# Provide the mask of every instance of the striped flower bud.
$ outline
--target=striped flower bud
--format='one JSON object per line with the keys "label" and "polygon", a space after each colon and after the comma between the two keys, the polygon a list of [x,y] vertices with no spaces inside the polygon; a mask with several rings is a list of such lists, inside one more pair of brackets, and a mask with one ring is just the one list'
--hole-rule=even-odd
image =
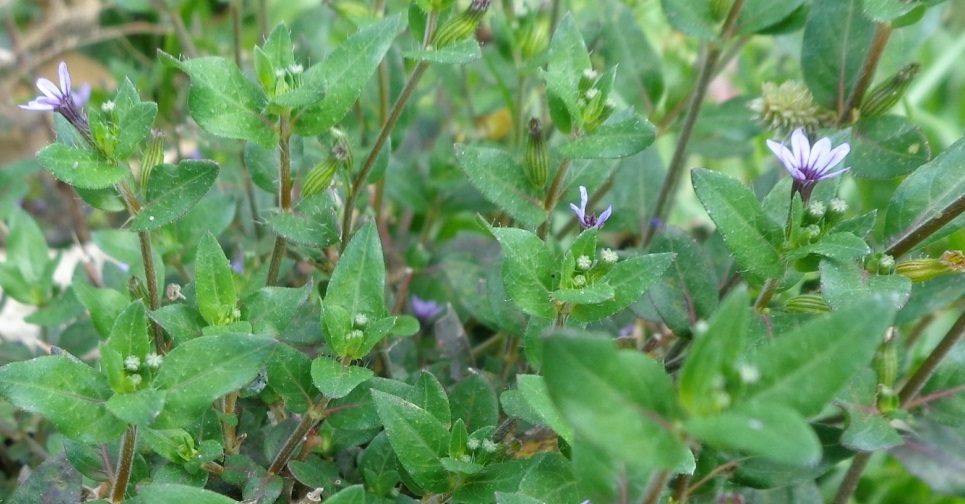
{"label": "striped flower bud", "polygon": [[140,166],[140,183],[143,195],[147,193],[147,186],[150,175],[155,166],[163,162],[164,133],[158,129],[151,129],[151,137],[146,149],[144,149]]}
{"label": "striped flower bud", "polygon": [[491,0],[473,0],[468,9],[452,17],[444,24],[439,29],[435,34],[432,40],[432,46],[437,49],[442,48],[456,42],[464,40],[474,34],[482,18],[489,6]]}
{"label": "striped flower bud", "polygon": [[872,364],[877,376],[878,383],[890,388],[893,387],[897,380],[898,366],[898,351],[894,336],[894,329],[890,329],[887,333],[882,344],[876,352]]}
{"label": "striped flower bud", "polygon": [[930,258],[904,261],[897,264],[896,269],[896,273],[906,277],[915,282],[922,282],[946,275],[965,272],[965,255],[960,251],[945,251],[939,259]]}
{"label": "striped flower bud", "polygon": [[812,294],[802,294],[788,300],[785,304],[785,308],[788,312],[807,313],[813,313],[817,314],[830,312],[830,308],[820,295]]}
{"label": "striped flower bud", "polygon": [[908,86],[920,70],[920,65],[915,62],[904,67],[895,74],[868,92],[860,107],[860,117],[874,117],[885,113],[897,103],[904,94]]}
{"label": "striped flower bud", "polygon": [[329,187],[340,164],[336,158],[333,156],[328,158],[311,169],[302,182],[301,191],[301,197],[306,198],[322,192]]}
{"label": "striped flower bud", "polygon": [[332,131],[335,141],[331,153],[334,158],[344,167],[350,170],[354,167],[354,160],[352,148],[347,135],[344,131],[333,127]]}
{"label": "striped flower bud", "polygon": [[534,186],[540,188],[544,187],[548,179],[549,161],[549,154],[539,119],[533,117],[529,122],[529,132],[526,143],[526,151],[524,168],[527,176]]}

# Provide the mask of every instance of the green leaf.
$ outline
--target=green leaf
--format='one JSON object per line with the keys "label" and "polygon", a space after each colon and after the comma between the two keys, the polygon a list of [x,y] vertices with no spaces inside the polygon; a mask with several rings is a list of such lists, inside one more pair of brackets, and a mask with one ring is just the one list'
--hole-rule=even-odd
{"label": "green leaf", "polygon": [[40,413],[66,437],[84,442],[104,442],[117,438],[124,432],[125,424],[107,411],[103,403],[111,396],[111,388],[103,375],[79,361],[65,356],[45,356],[22,362],[10,363],[0,368],[0,394],[18,408],[26,411]]}
{"label": "green leaf", "polygon": [[259,336],[235,334],[219,336],[203,336],[184,342],[166,355],[152,386],[167,393],[165,408],[153,426],[160,429],[181,427],[189,424],[202,415],[212,402],[224,395],[240,388],[252,380],[262,368],[274,344],[273,340]]}
{"label": "green leaf", "polygon": [[311,364],[311,375],[313,384],[328,398],[340,398],[347,395],[360,384],[371,378],[374,374],[372,370],[356,366],[344,366],[339,362],[323,355],[314,359]]}
{"label": "green leaf", "polygon": [[735,179],[723,174],[695,168],[692,173],[693,185],[698,197],[723,237],[726,244],[742,268],[763,278],[778,278],[783,274],[784,266],[776,246],[782,239],[782,233],[778,226],[765,215],[753,193],[747,186]]}
{"label": "green leaf", "polygon": [[437,493],[449,491],[449,483],[446,471],[442,465],[441,458],[446,455],[449,442],[449,433],[442,423],[425,410],[401,398],[373,389],[372,397],[390,442],[400,462],[415,482],[426,490]]}
{"label": "green leaf", "polygon": [[534,228],[542,223],[546,218],[546,213],[537,197],[530,192],[531,184],[525,176],[522,166],[509,154],[499,149],[477,147],[460,144],[455,144],[455,153],[458,164],[472,185],[488,200],[517,220],[525,227]]}
{"label": "green leaf", "polygon": [[818,414],[853,375],[869,363],[896,311],[892,301],[884,297],[858,299],[827,315],[814,318],[763,347],[749,358],[748,365],[759,370],[759,380],[749,383],[741,403],[780,404],[793,408],[806,418]]}
{"label": "green leaf", "polygon": [[517,377],[517,386],[531,409],[541,418],[543,423],[551,428],[568,443],[574,443],[573,430],[569,424],[565,422],[557,407],[552,403],[544,378],[537,375],[527,375],[521,374]]}
{"label": "green leaf", "polygon": [[584,71],[593,69],[583,38],[571,14],[567,13],[561,20],[554,33],[549,46],[547,70],[545,76],[551,116],[555,126],[565,133],[569,133],[572,127],[582,127],[582,116],[577,101],[579,93],[579,83]]}
{"label": "green leaf", "polygon": [[267,97],[261,89],[245,77],[233,61],[220,57],[203,57],[182,61],[162,52],[161,55],[168,61],[189,75],[191,83],[188,99],[188,106],[192,116],[205,131],[221,137],[248,140],[268,149],[278,143],[278,135],[273,120],[263,115],[267,102]]}
{"label": "green leaf", "polygon": [[130,424],[146,426],[152,424],[164,408],[165,402],[165,392],[151,389],[143,389],[130,393],[119,393],[112,395],[105,404],[108,411],[118,418]]}
{"label": "green leaf", "polygon": [[708,444],[725,449],[735,449],[750,454],[759,456],[778,463],[801,466],[812,466],[818,463],[821,457],[821,445],[817,437],[808,424],[797,412],[784,406],[776,404],[747,403],[722,413],[707,417],[693,418],[685,422],[684,426],[687,431]]}
{"label": "green leaf", "polygon": [[196,456],[200,456],[195,447],[195,442],[192,436],[186,431],[182,429],[154,430],[156,429],[143,428],[139,432],[139,438],[154,452],[172,462],[181,463],[188,461]]}
{"label": "green leaf", "polygon": [[261,48],[268,61],[274,69],[284,69],[295,63],[290,30],[283,21],[275,26],[264,43]]}
{"label": "green leaf", "polygon": [[60,258],[49,259],[49,250],[42,230],[27,211],[13,211],[9,218],[6,248],[6,259],[0,266],[0,285],[6,294],[23,303],[37,305],[46,304],[52,293],[52,278]]}
{"label": "green leaf", "polygon": [[907,118],[893,115],[883,115],[874,117],[863,118],[852,128],[850,145],[852,150],[846,159],[852,174],[858,177],[873,179],[890,179],[909,174],[919,166],[928,161],[931,153],[928,141],[919,127],[910,122]]}
{"label": "green leaf", "polygon": [[874,295],[890,298],[896,308],[903,306],[911,293],[912,283],[908,278],[900,275],[877,275],[869,274],[851,261],[823,260],[819,267],[821,273],[822,295],[831,307],[836,310],[848,307],[858,298]]}
{"label": "green leaf", "polygon": [[315,248],[321,249],[338,242],[339,238],[338,226],[335,221],[334,204],[330,195],[324,194],[300,200],[294,212],[272,212],[265,216],[265,220],[272,230],[291,242]]}
{"label": "green leaf", "polygon": [[770,0],[746,0],[736,21],[737,33],[748,34],[755,33],[775,25],[789,17],[800,7],[804,4],[804,0],[787,0],[780,2],[774,2]]}
{"label": "green leaf", "polygon": [[242,303],[242,319],[251,323],[255,333],[271,335],[277,337],[281,335],[291,322],[297,312],[309,299],[314,287],[313,282],[310,281],[300,288],[264,287],[254,292],[245,298]]}
{"label": "green leaf", "polygon": [[723,405],[719,403],[719,395],[729,379],[738,371],[739,360],[745,349],[744,337],[747,333],[750,319],[748,315],[749,296],[745,287],[740,287],[731,293],[709,320],[707,330],[695,335],[694,343],[679,374],[679,395],[681,405],[692,415],[706,415],[719,411]]}
{"label": "green leaf", "polygon": [[164,306],[154,311],[150,314],[151,318],[161,325],[161,326],[174,340],[176,345],[202,335],[202,330],[207,324],[198,310],[193,307],[183,304],[172,304]]}
{"label": "green leaf", "polygon": [[372,222],[367,222],[355,234],[341,256],[334,270],[326,292],[325,301],[326,305],[336,304],[346,310],[349,316],[366,315],[370,320],[384,317],[387,313],[384,300],[385,280],[385,266],[381,244],[376,227]]}
{"label": "green leaf", "polygon": [[890,22],[910,12],[920,5],[917,1],[889,0],[863,0],[863,9],[866,15],[874,21],[879,22]]}
{"label": "green leaf", "polygon": [[62,503],[85,501],[82,475],[72,465],[64,452],[49,457],[31,471],[25,481],[17,483],[13,492],[3,501],[9,504]]}
{"label": "green leaf", "polygon": [[[960,169],[965,163],[965,137],[957,141],[931,161],[917,169],[903,181],[893,195],[886,214],[884,232],[892,240],[897,239],[898,235],[942,212],[945,208],[965,193],[965,170]],[[945,236],[965,226],[965,214],[961,214],[930,236],[919,247]]]}
{"label": "green leaf", "polygon": [[405,399],[429,413],[447,429],[451,426],[451,415],[448,397],[443,387],[437,378],[431,373],[427,371],[422,371],[416,380],[411,391],[406,395]]}
{"label": "green leaf", "polygon": [[582,333],[564,331],[551,334],[545,342],[543,370],[549,394],[565,419],[569,421],[576,436],[604,450],[616,459],[632,465],[675,470],[694,463],[683,441],[668,428],[677,416],[673,398],[673,387],[663,365],[638,352],[618,352],[611,338],[590,337]]}
{"label": "green leaf", "polygon": [[302,352],[286,344],[277,344],[274,349],[266,365],[269,386],[285,401],[286,408],[297,413],[305,413],[317,397],[318,393],[313,384],[311,359]]}
{"label": "green leaf", "polygon": [[138,487],[138,496],[125,502],[132,504],[167,504],[178,502],[196,504],[238,504],[235,500],[211,491],[189,486],[174,484],[161,484],[155,483]]}
{"label": "green leaf", "polygon": [[495,425],[498,420],[499,406],[495,391],[489,380],[479,374],[471,374],[458,383],[449,394],[452,419],[461,419],[465,424],[468,430],[474,431],[487,426]]}
{"label": "green leaf", "polygon": [[718,36],[715,26],[719,13],[714,13],[714,6],[718,4],[723,5],[729,5],[729,3],[712,2],[705,0],[661,0],[661,5],[669,23],[676,30],[703,40],[716,40]]}
{"label": "green leaf", "polygon": [[82,282],[75,282],[72,287],[79,300],[88,310],[94,327],[101,336],[108,337],[118,316],[127,307],[129,300],[128,296],[110,288],[97,288]]}
{"label": "green leaf", "polygon": [[207,232],[201,239],[197,250],[195,272],[195,287],[199,310],[203,318],[211,325],[225,325],[235,320],[233,313],[238,302],[238,297],[236,292],[229,262],[216,238]]}
{"label": "green leaf", "polygon": [[478,41],[474,37],[468,39],[456,42],[439,49],[432,48],[430,49],[407,51],[403,53],[404,58],[433,63],[444,64],[456,64],[454,65],[466,64],[480,59],[482,55]]}
{"label": "green leaf", "polygon": [[368,500],[364,485],[353,485],[340,490],[335,494],[325,500],[326,503],[333,504],[365,504]]}
{"label": "green leaf", "polygon": [[207,193],[216,181],[219,171],[218,165],[211,160],[195,160],[187,159],[181,161],[177,166],[165,163],[157,166],[152,170],[147,187],[147,197],[148,201],[131,221],[131,230],[136,232],[157,229],[177,220],[189,212]]}
{"label": "green leaf", "polygon": [[801,59],[803,76],[817,103],[830,110],[838,110],[847,100],[857,82],[862,65],[870,48],[876,25],[864,15],[862,0],[814,0],[805,27]]}
{"label": "green leaf", "polygon": [[901,436],[885,417],[875,411],[871,411],[865,406],[847,403],[840,403],[841,408],[845,411],[848,419],[846,428],[841,437],[841,444],[850,449],[865,452],[872,452],[889,449],[901,445],[904,441]]}
{"label": "green leaf", "polygon": [[344,41],[322,62],[307,69],[303,76],[303,85],[321,87],[326,93],[321,101],[303,110],[294,118],[293,129],[297,134],[306,136],[319,134],[339,123],[359,97],[365,84],[371,77],[395,38],[405,27],[405,20],[401,15],[396,15],[365,27]]}
{"label": "green leaf", "polygon": [[502,247],[504,257],[502,275],[506,292],[517,306],[525,313],[544,318],[551,319],[556,316],[556,310],[550,300],[553,287],[553,278],[556,260],[546,244],[533,233],[521,229],[509,228],[490,228],[490,232],[496,237]]}
{"label": "green leaf", "polygon": [[157,104],[150,102],[142,102],[133,84],[129,78],[125,78],[114,99],[114,114],[117,137],[112,156],[120,160],[128,160],[137,148],[150,132],[157,113]]}
{"label": "green leaf", "polygon": [[119,182],[130,174],[129,170],[109,163],[101,159],[96,152],[72,147],[59,143],[52,143],[37,153],[37,159],[54,177],[72,186],[83,189],[98,189],[110,187]]}
{"label": "green leaf", "polygon": [[146,309],[142,301],[138,300],[129,304],[118,316],[111,330],[106,346],[118,352],[124,358],[131,356],[137,357],[143,363],[145,356],[152,351],[153,345],[148,333]]}
{"label": "green leaf", "polygon": [[697,320],[709,317],[717,306],[718,300],[718,282],[717,275],[703,247],[696,242],[691,236],[678,228],[667,227],[656,234],[650,248],[651,253],[674,253],[675,259],[661,279],[649,289],[647,295],[663,321],[677,334],[684,336],[690,334],[691,327]]}
{"label": "green leaf", "polygon": [[664,272],[675,259],[672,253],[642,255],[619,261],[601,278],[596,282],[604,282],[614,289],[614,295],[612,299],[596,304],[581,304],[574,307],[570,316],[575,320],[583,322],[591,322],[600,320],[615,314],[635,302],[662,276]]}
{"label": "green leaf", "polygon": [[607,66],[619,65],[614,84],[616,92],[626,99],[639,95],[645,108],[652,108],[659,101],[664,89],[661,61],[630,8],[621,0],[610,0],[598,12],[604,25],[600,34],[601,42],[596,48],[597,54],[601,54],[607,61]]}
{"label": "green leaf", "polygon": [[868,254],[872,251],[865,241],[851,233],[841,232],[827,235],[816,242],[790,251],[787,255],[788,261],[803,258],[810,254],[814,254],[838,260],[856,259]]}
{"label": "green leaf", "polygon": [[651,145],[655,138],[655,127],[643,117],[635,114],[618,122],[610,122],[600,126],[587,135],[579,137],[564,144],[560,148],[560,154],[566,158],[589,159],[607,159],[627,157],[642,151]]}
{"label": "green leaf", "polygon": [[580,288],[569,288],[556,290],[552,294],[552,298],[556,301],[563,303],[580,304],[596,304],[611,300],[615,297],[615,290],[609,285],[602,282],[598,282],[591,285]]}

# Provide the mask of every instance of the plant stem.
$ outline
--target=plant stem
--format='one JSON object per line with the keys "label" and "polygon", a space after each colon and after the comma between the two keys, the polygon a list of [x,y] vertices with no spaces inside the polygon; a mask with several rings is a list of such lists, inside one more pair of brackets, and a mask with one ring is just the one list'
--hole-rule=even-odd
{"label": "plant stem", "polygon": [[771,300],[781,280],[777,278],[768,278],[756,299],[753,308],[759,313],[765,309]]}
{"label": "plant stem", "polygon": [[885,253],[895,258],[902,256],[948,223],[953,220],[965,211],[965,193],[950,204],[938,212],[931,218],[906,231],[898,240],[888,247]]}
{"label": "plant stem", "polygon": [[279,474],[291,458],[298,444],[301,443],[309,431],[327,414],[325,409],[330,399],[324,397],[311,405],[308,411],[303,415],[301,420],[291,435],[279,451],[268,470],[269,474]]}
{"label": "plant stem", "polygon": [[[683,175],[688,145],[709,85],[715,74],[715,69],[721,54],[721,48],[718,42],[707,42],[704,59],[689,105],[674,152],[651,219],[644,222],[643,239],[643,246],[649,245],[658,227],[652,223],[665,221],[672,207],[678,184]],[[744,0],[735,0],[722,29],[721,41],[726,41],[730,36],[734,28],[738,15],[744,4]]]}
{"label": "plant stem", "polygon": [[[233,423],[222,420],[222,425],[224,441],[224,448],[225,452],[232,455],[240,452],[240,443],[238,442],[236,426],[237,424],[237,420]],[[222,412],[226,415],[235,415],[235,407],[239,392],[236,391],[228,394],[222,398]]]}
{"label": "plant stem", "polygon": [[552,183],[545,197],[543,208],[546,212],[546,219],[541,225],[537,231],[537,235],[541,238],[545,238],[549,230],[551,213],[558,203],[560,195],[562,183],[564,179],[572,160],[566,157],[560,164]]}
{"label": "plant stem", "polygon": [[[899,401],[902,408],[906,408],[917,396],[936,370],[942,361],[965,335],[965,312],[963,312],[925,361],[905,384],[898,394]],[[871,457],[872,453],[861,453],[854,458],[836,494],[833,504],[846,504],[850,499],[857,486],[861,476]]]}
{"label": "plant stem", "polygon": [[[159,309],[160,305],[157,278],[153,257],[150,233],[146,231],[141,231],[138,234],[147,287],[150,306],[152,311]],[[158,323],[152,319],[152,329],[156,351],[160,355],[165,354],[165,347],[162,329]]]}
{"label": "plant stem", "polygon": [[917,397],[921,390],[934,373],[940,363],[965,335],[965,312],[963,312],[936,347],[902,388],[898,396],[902,407]]}
{"label": "plant stem", "polygon": [[343,252],[349,241],[353,224],[353,210],[362,189],[381,151],[393,128],[400,116],[405,104],[408,100],[428,66],[427,61],[420,61],[416,66],[401,92],[390,113],[383,125],[375,142],[365,161],[361,170],[355,178],[352,183],[345,201],[342,225],[342,234],[341,251]]}
{"label": "plant stem", "polygon": [[[279,148],[280,152],[279,177],[279,202],[282,212],[291,213],[291,197],[292,187],[290,157],[290,140],[291,132],[289,126],[289,120],[287,116],[282,116],[279,125]],[[286,250],[286,242],[284,237],[280,235],[276,238],[270,262],[267,278],[266,285],[271,286],[276,284],[282,260]]]}
{"label": "plant stem", "polygon": [[648,485],[647,492],[641,502],[645,504],[657,504],[664,488],[671,475],[670,471],[664,470],[652,476]]}
{"label": "plant stem", "polygon": [[860,70],[859,77],[845,103],[839,103],[839,115],[837,119],[837,125],[842,125],[851,119],[853,110],[859,107],[873,79],[878,63],[890,37],[892,29],[890,23],[885,22],[877,24],[869,50]]}
{"label": "plant stem", "polygon": [[134,425],[129,425],[122,440],[118,463],[118,468],[112,485],[111,498],[111,503],[116,504],[122,502],[125,496],[133,464],[137,434],[137,427]]}

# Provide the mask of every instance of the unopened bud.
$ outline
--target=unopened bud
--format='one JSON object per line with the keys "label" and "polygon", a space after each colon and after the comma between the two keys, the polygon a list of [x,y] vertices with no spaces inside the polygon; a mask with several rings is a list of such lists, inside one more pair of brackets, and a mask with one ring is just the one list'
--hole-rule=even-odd
{"label": "unopened bud", "polygon": [[965,270],[965,255],[960,251],[945,251],[939,259],[932,258],[903,261],[897,264],[896,269],[897,273],[908,278],[914,282],[922,282],[946,275],[961,273]]}
{"label": "unopened bud", "polygon": [[864,263],[865,270],[871,273],[878,274],[891,274],[895,272],[895,262],[893,257],[889,255],[881,253],[875,253],[866,257]]}
{"label": "unopened bud", "polygon": [[592,265],[592,261],[589,257],[585,255],[580,255],[576,261],[576,265],[577,269],[581,271],[585,271],[589,269]]}
{"label": "unopened bud", "polygon": [[580,94],[584,94],[588,92],[588,90],[592,88],[596,82],[599,76],[597,72],[591,68],[583,70],[579,80],[578,87]]}
{"label": "unopened bud", "polygon": [[816,224],[812,224],[807,226],[802,230],[803,232],[804,241],[807,243],[812,243],[820,237],[821,233],[821,228]]}
{"label": "unopened bud", "polygon": [[346,168],[350,171],[354,166],[354,160],[352,146],[346,133],[339,129],[333,127],[332,134],[335,139],[331,152],[331,156],[341,163],[342,167]]}
{"label": "unopened bud", "polygon": [[146,149],[144,149],[140,166],[140,182],[142,194],[147,194],[147,186],[151,173],[155,166],[164,162],[163,156],[164,138],[163,130],[155,129],[151,129],[151,137]]}
{"label": "unopened bud", "polygon": [[807,313],[825,313],[830,312],[830,308],[821,296],[813,294],[802,294],[789,299],[785,304],[785,308],[788,312]]}
{"label": "unopened bud", "polygon": [[916,63],[911,63],[900,70],[895,74],[869,91],[862,103],[860,109],[860,114],[862,118],[878,116],[888,111],[901,99],[910,83],[920,70],[920,65]]}
{"label": "unopened bud", "polygon": [[527,177],[538,188],[544,187],[548,179],[549,163],[549,156],[548,147],[546,144],[540,122],[537,118],[532,118],[529,122],[529,132],[526,143],[525,169]]}
{"label": "unopened bud", "polygon": [[482,18],[489,6],[490,0],[474,0],[468,9],[454,16],[441,26],[432,39],[432,46],[437,49],[445,47],[455,42],[464,40],[474,34]]}
{"label": "unopened bud", "polygon": [[301,197],[306,198],[322,192],[328,188],[332,181],[339,165],[339,161],[333,157],[329,158],[315,166],[305,177],[302,183],[301,190]]}
{"label": "unopened bud", "polygon": [[813,222],[816,222],[822,219],[827,211],[827,206],[823,203],[818,201],[814,201],[809,204],[807,208],[807,218]]}
{"label": "unopened bud", "polygon": [[878,383],[890,388],[893,387],[897,379],[898,367],[898,352],[896,342],[893,336],[893,328],[887,334],[885,339],[881,346],[877,350],[873,360],[873,368],[876,373]]}

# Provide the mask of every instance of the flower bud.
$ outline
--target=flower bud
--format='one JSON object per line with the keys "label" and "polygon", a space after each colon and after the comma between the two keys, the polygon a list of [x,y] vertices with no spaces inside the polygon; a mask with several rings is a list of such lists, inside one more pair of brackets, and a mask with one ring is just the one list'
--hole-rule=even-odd
{"label": "flower bud", "polygon": [[474,34],[482,18],[489,6],[491,0],[474,0],[468,9],[452,17],[444,24],[439,29],[432,38],[432,46],[437,49],[442,48],[456,42],[464,40]]}
{"label": "flower bud", "polygon": [[810,224],[802,230],[803,235],[803,239],[805,243],[813,243],[819,239],[822,231],[820,227],[816,224]]}
{"label": "flower bud", "polygon": [[890,329],[887,333],[882,344],[878,349],[873,359],[872,366],[876,373],[878,383],[890,388],[893,387],[897,379],[898,365],[898,351],[894,336],[894,329]]}
{"label": "flower bud", "polygon": [[584,70],[581,75],[578,85],[579,93],[584,95],[590,89],[591,89],[596,82],[599,76],[598,73],[591,68]]}
{"label": "flower bud", "polygon": [[814,102],[814,98],[810,91],[803,83],[792,81],[786,81],[779,86],[772,82],[766,82],[762,84],[761,97],[753,100],[748,104],[749,108],[756,113],[758,122],[775,132],[786,133],[801,127],[810,130],[815,130],[829,119],[830,114]]}
{"label": "flower bud", "polygon": [[895,272],[895,262],[893,257],[889,255],[881,253],[875,253],[866,257],[864,263],[865,270],[871,273],[878,274],[891,274]]}
{"label": "flower bud", "polygon": [[351,170],[354,166],[354,158],[351,144],[346,133],[342,130],[335,128],[332,129],[332,134],[335,139],[334,144],[331,151],[331,155],[345,168]]}
{"label": "flower bud", "polygon": [[549,23],[535,17],[531,17],[528,21],[521,26],[518,37],[520,52],[523,60],[527,61],[544,49],[547,45],[549,40]]}
{"label": "flower bud", "polygon": [[306,198],[322,192],[329,187],[339,165],[339,161],[333,157],[329,158],[315,166],[305,177],[302,183],[301,190],[301,197]]}
{"label": "flower bud", "polygon": [[548,147],[546,144],[539,119],[533,117],[529,122],[529,133],[527,137],[525,161],[524,166],[527,176],[536,188],[543,188],[547,182],[549,167],[549,156]]}
{"label": "flower bud", "polygon": [[147,186],[152,170],[159,164],[163,163],[164,159],[163,146],[164,148],[164,135],[162,131],[158,129],[152,129],[147,147],[144,149],[140,165],[140,174],[139,178],[142,194],[147,194]]}
{"label": "flower bud", "polygon": [[804,223],[809,225],[820,222],[825,215],[827,210],[826,206],[823,202],[815,201],[809,204],[804,215]]}
{"label": "flower bud", "polygon": [[904,261],[897,264],[896,269],[897,273],[910,279],[914,282],[922,282],[946,275],[961,273],[965,270],[965,255],[960,251],[945,251],[939,259],[932,258]]}
{"label": "flower bud", "polygon": [[869,91],[861,105],[860,112],[860,117],[873,117],[883,114],[892,108],[902,97],[911,81],[915,78],[921,67],[918,63],[911,63],[900,70],[895,74]]}
{"label": "flower bud", "polygon": [[802,294],[788,300],[785,304],[785,308],[788,312],[807,313],[813,313],[817,314],[830,312],[830,308],[820,295],[812,294]]}

